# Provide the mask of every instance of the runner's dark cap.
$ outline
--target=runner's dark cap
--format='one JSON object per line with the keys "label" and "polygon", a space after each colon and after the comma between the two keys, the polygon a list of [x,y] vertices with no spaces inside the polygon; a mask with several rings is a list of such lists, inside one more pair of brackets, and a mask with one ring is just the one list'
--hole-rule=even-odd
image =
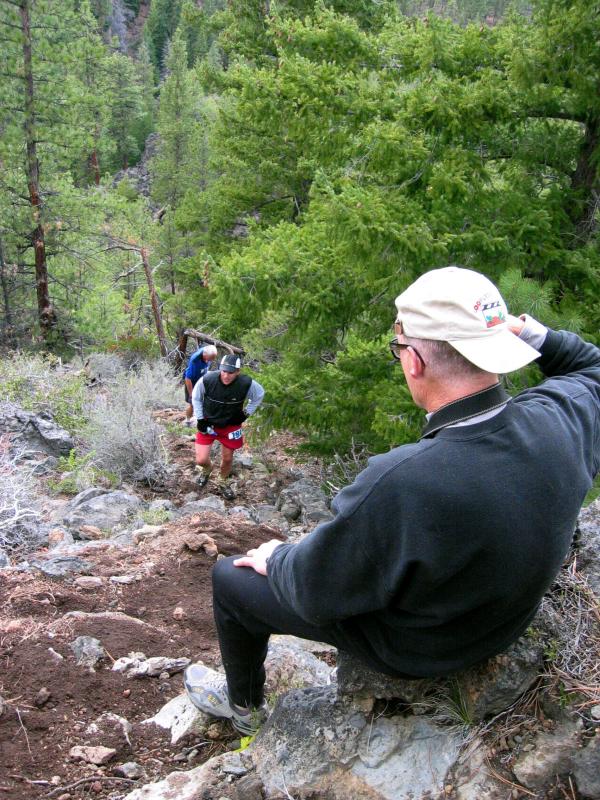
{"label": "runner's dark cap", "polygon": [[234,372],[242,368],[242,361],[240,357],[234,354],[230,354],[223,357],[220,363],[219,369],[223,371],[230,372]]}

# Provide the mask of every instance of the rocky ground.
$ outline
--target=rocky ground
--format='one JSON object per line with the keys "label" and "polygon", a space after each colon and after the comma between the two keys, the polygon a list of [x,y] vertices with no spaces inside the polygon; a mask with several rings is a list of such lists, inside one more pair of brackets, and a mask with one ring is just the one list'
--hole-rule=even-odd
{"label": "rocky ground", "polygon": [[[216,496],[212,482],[199,493],[192,477],[193,439],[182,430],[168,435],[172,463],[178,467],[158,495],[146,489],[143,499],[146,508],[153,499],[169,500],[176,509],[202,499],[218,510],[203,509],[158,526],[142,524],[131,543],[127,532],[117,543],[93,525],[82,534],[90,540],[77,542],[77,558],[85,561],[82,569],[72,562],[63,573],[52,577],[36,568],[8,569],[0,572],[0,797],[21,800],[46,797],[68,800],[92,797],[122,797],[142,774],[147,782],[178,769],[188,769],[225,750],[240,746],[228,725],[218,725],[201,741],[181,741],[171,746],[169,732],[143,722],[182,691],[181,663],[162,669],[157,675],[132,678],[113,669],[115,661],[135,651],[148,658],[191,659],[216,664],[218,651],[211,612],[210,571],[217,556],[243,552],[266,539],[281,536],[280,528],[248,519],[248,512],[282,518],[272,508],[283,487],[301,475],[286,449],[294,443],[289,436],[272,439],[261,451],[260,469],[238,468],[236,500],[226,503]],[[27,556],[30,566],[38,557],[38,564],[69,547],[68,527],[57,522],[49,537],[55,547]],[[72,748],[97,745],[117,750],[107,765],[89,763],[102,757]],[[52,500],[52,518],[56,520],[72,498],[64,497]],[[177,422],[181,414],[166,412],[164,421]],[[99,659],[86,638],[100,642]],[[131,729],[123,729],[119,716],[131,722]],[[136,762],[136,768],[121,768],[128,762]]]}
{"label": "rocky ground", "polygon": [[[291,436],[276,436],[261,444],[253,443],[235,457],[235,500],[225,501],[212,481],[200,491],[194,482],[192,433],[184,427],[181,411],[159,412],[171,466],[165,481],[151,489],[140,484],[90,488],[75,496],[56,496],[56,458],[42,457],[34,468],[49,490],[39,531],[47,545],[36,553],[0,555],[0,796],[16,800],[104,798],[108,800],[512,800],[600,800],[600,500],[579,515],[576,550],[548,594],[532,627],[504,654],[448,680],[405,682],[379,676],[328,647],[284,637],[272,637],[267,666],[270,718],[247,748],[228,724],[199,713],[182,694],[181,672],[191,659],[219,667],[210,600],[210,570],[218,556],[240,553],[268,538],[298,539],[330,515],[319,463],[297,463]],[[41,443],[67,453],[73,444],[46,419],[10,409],[0,419],[0,427],[35,449]]]}

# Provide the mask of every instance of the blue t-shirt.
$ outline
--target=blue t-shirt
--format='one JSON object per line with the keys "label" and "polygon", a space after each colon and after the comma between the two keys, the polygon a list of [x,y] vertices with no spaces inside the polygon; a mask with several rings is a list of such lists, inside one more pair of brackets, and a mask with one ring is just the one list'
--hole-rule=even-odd
{"label": "blue t-shirt", "polygon": [[184,378],[190,379],[193,387],[197,382],[208,370],[212,366],[212,361],[207,362],[203,360],[202,355],[205,348],[201,347],[191,355],[187,368],[184,372]]}

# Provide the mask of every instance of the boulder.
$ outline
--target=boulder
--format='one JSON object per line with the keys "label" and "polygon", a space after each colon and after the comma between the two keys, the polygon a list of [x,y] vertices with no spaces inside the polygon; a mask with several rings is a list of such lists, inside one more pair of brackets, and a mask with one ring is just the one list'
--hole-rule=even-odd
{"label": "boulder", "polygon": [[93,566],[90,562],[75,556],[63,555],[57,555],[46,559],[36,559],[31,562],[31,567],[37,569],[48,577],[53,578],[60,579],[72,574],[88,574],[93,570]]}
{"label": "boulder", "polygon": [[316,485],[307,479],[302,478],[283,489],[278,498],[276,507],[289,522],[301,519],[304,524],[314,525],[333,518],[326,494]]}
{"label": "boulder", "polygon": [[573,759],[573,773],[576,780],[578,789],[586,797],[592,798],[592,800],[599,800],[600,796],[600,733],[597,731],[595,736],[579,751],[574,754]]}
{"label": "boulder", "polygon": [[173,519],[179,519],[185,516],[198,514],[202,514],[209,511],[225,515],[227,512],[224,501],[219,497],[215,495],[209,495],[199,500],[188,502],[173,512]]}
{"label": "boulder", "polygon": [[69,433],[54,422],[52,415],[47,412],[37,414],[27,411],[11,403],[3,403],[0,407],[0,433],[14,433],[14,443],[27,450],[42,453],[55,457],[66,456],[75,448],[75,442]]}
{"label": "boulder", "polygon": [[374,671],[352,656],[340,651],[338,655],[338,690],[340,694],[383,699],[401,699],[424,710],[445,707],[449,716],[468,723],[478,722],[507,708],[535,681],[543,665],[544,651],[544,641],[542,636],[524,634],[503,653],[481,664],[447,678],[410,680],[391,677]]}
{"label": "boulder", "polygon": [[585,572],[588,583],[596,595],[600,597],[600,500],[599,498],[581,511],[578,520],[576,535],[577,566],[579,570]]}
{"label": "boulder", "polygon": [[334,687],[290,691],[280,698],[272,714],[255,739],[251,752],[256,771],[265,787],[267,797],[274,797],[287,792],[286,796],[326,797],[330,800],[408,800],[425,797],[438,797],[443,790],[447,773],[457,761],[461,740],[454,729],[439,726],[427,718],[410,716],[373,717],[351,698],[338,695]]}
{"label": "boulder", "polygon": [[[323,660],[312,653],[310,648],[313,643],[290,636],[271,636],[266,662],[267,680],[267,693],[272,692],[280,694],[293,688],[302,688],[328,685],[333,681],[334,669]],[[323,652],[335,652],[335,648],[326,648]]]}
{"label": "boulder", "polygon": [[104,531],[111,531],[119,526],[123,526],[133,518],[142,505],[142,501],[137,496],[129,494],[123,491],[113,491],[100,494],[96,494],[82,501],[79,495],[65,507],[62,517],[62,523],[77,533],[82,526],[91,525]]}
{"label": "boulder", "polygon": [[539,733],[536,737],[533,749],[518,756],[512,768],[515,775],[520,783],[533,790],[540,791],[551,785],[556,775],[564,774],[570,772],[574,763],[574,758],[580,748],[581,720],[567,720],[558,726],[554,731]]}

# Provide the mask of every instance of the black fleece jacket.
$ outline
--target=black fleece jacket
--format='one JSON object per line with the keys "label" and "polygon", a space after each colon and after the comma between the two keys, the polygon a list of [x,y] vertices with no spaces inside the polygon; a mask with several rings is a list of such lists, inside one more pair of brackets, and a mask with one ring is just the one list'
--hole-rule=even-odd
{"label": "black fleece jacket", "polygon": [[268,562],[268,580],[280,603],[315,625],[338,625],[352,634],[367,660],[385,672],[431,677],[462,669],[502,651],[525,630],[567,555],[582,502],[600,466],[600,350],[571,333],[549,331],[537,363],[548,378],[537,387],[522,392],[494,417],[473,425],[444,428],[430,437],[370,459],[368,467],[333,500],[334,519],[319,526],[299,544],[278,546]]}

